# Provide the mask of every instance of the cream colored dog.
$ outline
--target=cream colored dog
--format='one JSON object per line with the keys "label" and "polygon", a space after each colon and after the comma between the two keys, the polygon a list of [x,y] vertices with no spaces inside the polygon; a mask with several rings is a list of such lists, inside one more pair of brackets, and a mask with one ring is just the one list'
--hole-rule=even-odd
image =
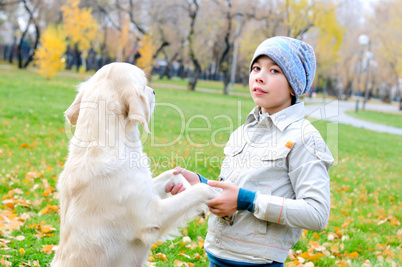
{"label": "cream colored dog", "polygon": [[[60,194],[60,243],[51,266],[56,267],[122,267],[141,266],[147,259],[152,244],[193,219],[204,210],[208,201],[215,197],[217,193],[210,187],[204,184],[198,184],[191,187],[181,175],[173,175],[172,171],[168,171],[153,179],[149,167],[144,163],[138,123],[142,124],[144,129],[148,132],[148,123],[155,104],[154,91],[147,84],[147,80],[143,71],[133,65],[125,63],[113,63],[103,67],[91,78],[80,85],[76,99],[65,114],[68,121],[76,127],[74,135],[70,141],[69,153],[64,170],[60,176],[57,187]],[[188,190],[166,199],[165,187],[170,182],[176,183],[183,182]]]}

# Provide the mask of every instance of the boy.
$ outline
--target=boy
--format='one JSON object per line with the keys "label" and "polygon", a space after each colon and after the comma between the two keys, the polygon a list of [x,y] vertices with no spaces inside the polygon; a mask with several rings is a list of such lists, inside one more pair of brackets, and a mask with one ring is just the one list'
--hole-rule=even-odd
{"label": "boy", "polygon": [[[215,187],[223,189],[222,194],[209,203],[211,214],[209,219],[207,236],[205,242],[205,250],[212,266],[283,266],[289,251],[299,239],[303,229],[319,231],[326,227],[330,210],[330,181],[328,171],[333,162],[333,158],[319,132],[305,119],[304,103],[296,103],[301,95],[307,93],[313,82],[316,68],[315,54],[312,47],[301,41],[286,37],[273,37],[262,42],[256,50],[250,66],[249,88],[252,98],[257,106],[251,112],[242,126],[232,133],[224,150],[225,156],[218,181],[209,180],[190,171],[177,167],[175,173],[181,173],[192,184],[203,182]],[[184,190],[180,184],[176,185],[170,184],[165,190],[174,194]]]}

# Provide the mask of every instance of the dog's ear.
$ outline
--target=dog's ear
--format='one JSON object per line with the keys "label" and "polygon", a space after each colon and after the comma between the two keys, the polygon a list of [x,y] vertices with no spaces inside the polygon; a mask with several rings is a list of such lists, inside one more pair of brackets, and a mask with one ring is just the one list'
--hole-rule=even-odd
{"label": "dog's ear", "polygon": [[65,116],[69,123],[74,126],[77,124],[81,103],[83,95],[83,93],[81,90],[77,95],[74,101],[71,105],[65,112]]}
{"label": "dog's ear", "polygon": [[140,122],[143,126],[144,130],[149,133],[150,133],[148,125],[149,124],[150,112],[150,108],[148,103],[146,99],[143,95],[137,93],[132,93],[126,98],[125,99],[125,103],[128,120],[131,120]]}

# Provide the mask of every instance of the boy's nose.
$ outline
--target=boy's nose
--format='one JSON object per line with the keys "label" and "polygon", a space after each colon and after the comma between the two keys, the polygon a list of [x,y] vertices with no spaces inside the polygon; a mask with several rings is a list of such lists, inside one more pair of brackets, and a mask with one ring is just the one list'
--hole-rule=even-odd
{"label": "boy's nose", "polygon": [[260,73],[255,77],[255,81],[257,82],[264,83],[265,81],[265,80],[264,76]]}

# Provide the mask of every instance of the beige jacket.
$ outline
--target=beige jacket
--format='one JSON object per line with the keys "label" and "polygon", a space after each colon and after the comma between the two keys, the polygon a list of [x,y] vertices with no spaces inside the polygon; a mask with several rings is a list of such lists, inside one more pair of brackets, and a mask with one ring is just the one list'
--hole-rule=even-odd
{"label": "beige jacket", "polygon": [[326,227],[330,211],[330,180],[328,171],[334,160],[327,146],[319,133],[308,120],[304,119],[305,112],[303,103],[298,103],[271,116],[267,114],[260,114],[257,106],[247,117],[245,124],[232,133],[224,151],[226,157],[223,162],[219,179],[243,188],[257,192],[254,202],[254,213],[247,211],[238,211],[231,216],[231,223],[224,219],[211,214],[205,246],[206,251],[216,257],[232,261],[254,263],[285,262],[288,252],[300,238],[303,229],[319,231]]}

